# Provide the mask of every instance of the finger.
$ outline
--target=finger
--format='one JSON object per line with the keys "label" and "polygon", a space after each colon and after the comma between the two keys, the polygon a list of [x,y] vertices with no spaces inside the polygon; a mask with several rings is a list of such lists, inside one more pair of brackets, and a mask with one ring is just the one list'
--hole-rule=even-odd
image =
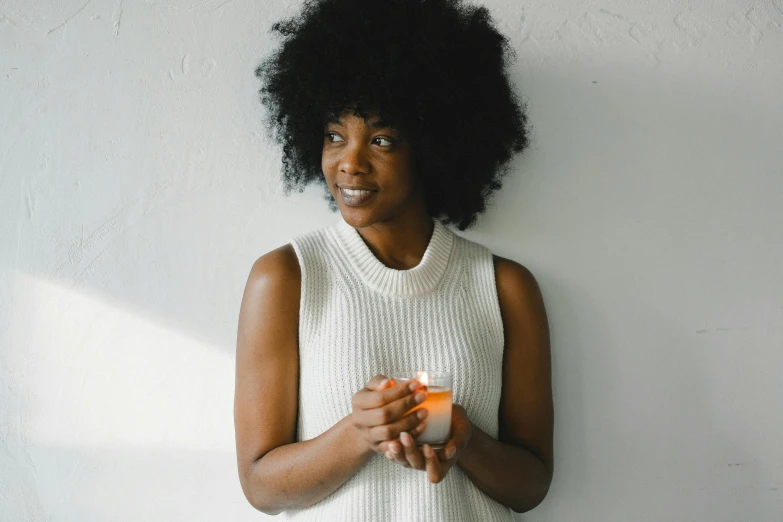
{"label": "finger", "polygon": [[441,449],[435,450],[437,456],[441,462],[451,460],[456,454],[459,447],[461,447],[459,439],[456,437],[451,437]]}
{"label": "finger", "polygon": [[456,447],[447,443],[443,448],[435,450],[435,452],[439,460],[443,465],[447,463],[451,463],[457,453]]}
{"label": "finger", "polygon": [[385,381],[383,389],[377,389],[384,380],[375,385],[375,388],[365,388],[359,391],[353,396],[352,405],[354,409],[373,409],[382,407],[395,398],[389,398],[388,390],[399,390],[401,396],[411,393],[407,389],[396,384],[391,384],[391,381]]}
{"label": "finger", "polygon": [[[379,408],[391,402],[412,394],[414,390],[417,390],[420,385],[417,381],[403,381],[398,383],[397,382],[381,390],[367,388],[354,395],[353,406],[362,409],[368,409]],[[376,387],[383,381],[378,381]]]}
{"label": "finger", "polygon": [[396,453],[390,450],[388,450],[384,453],[384,457],[389,461],[398,463],[406,467],[410,467],[405,459],[401,458],[402,453]]}
{"label": "finger", "polygon": [[411,413],[388,423],[370,427],[369,431],[370,439],[377,442],[399,438],[402,432],[410,432],[416,430],[423,422],[427,415],[427,411],[422,409]]}
{"label": "finger", "polygon": [[375,445],[375,449],[377,453],[385,454],[390,451],[393,453],[402,453],[402,446],[398,439],[394,439],[392,440],[387,440],[380,442]]}
{"label": "finger", "polygon": [[435,450],[430,445],[426,444],[423,447],[422,452],[424,456],[426,464],[426,470],[428,478],[431,483],[439,483],[444,478],[443,473],[444,472]]}
{"label": "finger", "polygon": [[412,436],[406,432],[400,433],[400,440],[402,444],[407,461],[412,468],[419,470],[425,470],[425,459],[415,442]]}
{"label": "finger", "polygon": [[[426,422],[422,421],[417,427],[409,431],[409,433],[414,437],[412,438],[416,439],[423,433],[426,428]],[[427,411],[425,410],[417,410],[417,414],[421,411]]]}
{"label": "finger", "polygon": [[[393,423],[403,418],[406,414],[410,414],[421,411],[419,415],[419,419],[425,419],[428,413],[422,408],[416,408],[426,400],[426,394],[422,392],[417,392],[391,402],[379,407],[366,410],[367,415],[366,419],[369,426],[379,426]],[[411,425],[404,424],[403,430],[412,429],[418,422]],[[396,433],[389,438],[398,436],[400,429]]]}
{"label": "finger", "polygon": [[390,449],[393,455],[396,462],[407,468],[410,468],[410,464],[409,464],[404,451],[402,443],[398,440],[390,442]]}
{"label": "finger", "polygon": [[390,379],[384,375],[380,374],[371,378],[366,385],[366,388],[371,390],[382,389],[387,385]]}
{"label": "finger", "polygon": [[422,385],[419,381],[414,379],[402,381],[397,381],[390,379],[393,384],[380,391],[384,398],[386,403],[392,402],[412,394],[421,389]]}
{"label": "finger", "polygon": [[378,446],[383,452],[387,459],[398,463],[406,467],[410,467],[405,456],[402,445],[398,439],[385,441],[378,444]]}
{"label": "finger", "polygon": [[444,458],[451,459],[462,449],[466,447],[472,434],[472,426],[467,418],[464,414],[454,415],[460,410],[464,411],[461,407],[455,406],[452,415],[451,435],[443,450]]}
{"label": "finger", "polygon": [[456,454],[457,450],[457,443],[456,445],[453,439],[445,446],[444,451],[444,460],[449,460],[453,458]]}
{"label": "finger", "polygon": [[379,424],[385,424],[410,412],[415,408],[420,405],[426,400],[427,396],[426,392],[419,390],[406,395],[401,398],[391,401],[384,406],[384,412],[379,412]]}

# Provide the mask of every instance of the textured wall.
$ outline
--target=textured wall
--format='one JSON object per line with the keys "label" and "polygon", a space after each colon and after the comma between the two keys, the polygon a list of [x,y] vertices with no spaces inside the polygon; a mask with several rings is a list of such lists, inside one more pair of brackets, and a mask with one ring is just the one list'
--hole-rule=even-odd
{"label": "textured wall", "polygon": [[[253,259],[297,234],[333,219],[316,190],[284,198],[277,176],[280,155],[261,128],[254,65],[273,43],[266,27],[299,5],[280,1],[186,0],[2,0],[0,12],[0,521],[259,520],[244,500],[236,476],[233,448],[232,400],[235,329],[242,289]],[[534,146],[517,162],[491,213],[468,236],[530,267],[545,293],[553,333],[557,473],[545,504],[519,519],[534,521],[773,521],[783,514],[783,415],[780,378],[783,349],[783,0],[644,1],[640,0],[528,2],[486,1],[519,54],[513,75],[530,107]]]}

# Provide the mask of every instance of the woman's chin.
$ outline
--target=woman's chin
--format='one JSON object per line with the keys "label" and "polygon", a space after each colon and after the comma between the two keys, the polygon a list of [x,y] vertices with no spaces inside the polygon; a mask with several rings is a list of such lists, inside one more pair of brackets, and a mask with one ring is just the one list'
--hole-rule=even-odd
{"label": "woman's chin", "polygon": [[339,210],[344,221],[351,226],[355,228],[364,228],[377,222],[378,218],[372,210],[368,208],[339,206]]}

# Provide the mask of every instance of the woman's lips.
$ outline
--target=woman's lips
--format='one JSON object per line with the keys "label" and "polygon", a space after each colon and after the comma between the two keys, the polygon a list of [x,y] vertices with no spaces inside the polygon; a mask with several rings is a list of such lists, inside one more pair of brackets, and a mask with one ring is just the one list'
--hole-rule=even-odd
{"label": "woman's lips", "polygon": [[341,187],[338,187],[343,201],[348,206],[361,206],[373,199],[377,191],[357,190],[346,189]]}

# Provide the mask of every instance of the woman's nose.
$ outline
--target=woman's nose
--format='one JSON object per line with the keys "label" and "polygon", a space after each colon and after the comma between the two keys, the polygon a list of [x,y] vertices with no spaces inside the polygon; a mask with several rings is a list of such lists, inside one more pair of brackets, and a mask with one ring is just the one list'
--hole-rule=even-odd
{"label": "woman's nose", "polygon": [[369,174],[371,167],[367,157],[368,152],[365,147],[359,144],[354,144],[348,146],[343,149],[343,154],[340,159],[340,171],[350,175],[359,174]]}

